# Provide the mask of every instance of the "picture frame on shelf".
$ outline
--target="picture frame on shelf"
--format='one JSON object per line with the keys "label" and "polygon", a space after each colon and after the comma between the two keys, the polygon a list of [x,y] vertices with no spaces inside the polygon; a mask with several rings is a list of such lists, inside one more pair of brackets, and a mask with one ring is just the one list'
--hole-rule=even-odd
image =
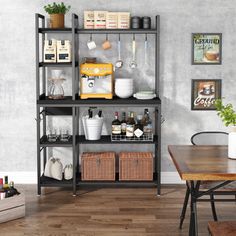
{"label": "picture frame on shelf", "polygon": [[191,110],[216,110],[215,106],[214,105],[216,99],[221,99],[221,88],[222,83],[221,79],[210,79],[204,80],[196,79],[192,79],[192,83],[191,100]]}
{"label": "picture frame on shelf", "polygon": [[192,65],[221,65],[222,63],[222,33],[192,33]]}

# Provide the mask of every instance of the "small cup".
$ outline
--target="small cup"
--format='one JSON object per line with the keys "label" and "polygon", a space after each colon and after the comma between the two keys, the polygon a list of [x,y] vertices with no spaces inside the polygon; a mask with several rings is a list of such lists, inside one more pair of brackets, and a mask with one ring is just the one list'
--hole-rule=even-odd
{"label": "small cup", "polygon": [[65,128],[63,128],[62,130],[61,128],[60,135],[60,141],[67,142],[65,141],[69,141],[70,135],[69,134],[69,130]]}
{"label": "small cup", "polygon": [[111,44],[109,40],[105,40],[102,45],[102,48],[105,50],[107,50],[111,48]]}
{"label": "small cup", "polygon": [[96,48],[96,43],[92,40],[87,42],[87,46],[89,50],[92,50]]}
{"label": "small cup", "polygon": [[49,142],[53,142],[57,141],[57,135],[56,130],[50,130],[48,136],[48,140]]}

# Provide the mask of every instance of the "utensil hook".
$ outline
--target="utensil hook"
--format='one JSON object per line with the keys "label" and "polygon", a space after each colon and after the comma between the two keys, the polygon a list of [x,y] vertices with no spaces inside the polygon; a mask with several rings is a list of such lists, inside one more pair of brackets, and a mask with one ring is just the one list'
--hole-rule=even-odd
{"label": "utensil hook", "polygon": [[108,34],[106,34],[106,41],[108,41]]}
{"label": "utensil hook", "polygon": [[92,34],[90,34],[90,41],[92,41]]}

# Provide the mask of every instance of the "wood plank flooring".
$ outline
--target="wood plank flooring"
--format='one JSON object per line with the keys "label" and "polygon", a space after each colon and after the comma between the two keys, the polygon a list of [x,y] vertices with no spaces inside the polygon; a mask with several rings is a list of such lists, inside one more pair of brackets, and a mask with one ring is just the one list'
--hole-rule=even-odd
{"label": "wood plank flooring", "polygon": [[[142,189],[138,188],[102,189],[80,190],[77,197],[73,197],[70,189],[65,190],[50,188],[44,189],[42,196],[38,197],[36,193],[36,185],[30,185],[28,186],[18,186],[21,190],[23,187],[26,197],[26,217],[18,220],[0,224],[0,235],[3,236],[42,236],[107,236],[181,236],[188,235],[189,213],[187,213],[185,222],[182,230],[178,230],[179,217],[185,192],[185,187],[181,185],[171,186],[163,186],[161,197],[156,197],[156,188],[150,188]],[[198,203],[199,235],[208,236],[207,226],[207,222],[212,220],[210,203]],[[236,220],[236,203],[216,203],[219,217],[220,220]]]}

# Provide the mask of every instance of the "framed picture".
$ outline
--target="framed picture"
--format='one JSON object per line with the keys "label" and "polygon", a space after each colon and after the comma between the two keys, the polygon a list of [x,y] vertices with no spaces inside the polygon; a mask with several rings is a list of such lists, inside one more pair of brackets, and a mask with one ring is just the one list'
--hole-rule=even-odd
{"label": "framed picture", "polygon": [[192,80],[192,87],[191,106],[191,110],[215,110],[214,104],[216,99],[221,99],[221,81],[220,79],[216,79],[214,80]]}
{"label": "framed picture", "polygon": [[192,36],[192,64],[195,65],[218,65],[222,63],[222,34],[220,33],[193,33]]}

